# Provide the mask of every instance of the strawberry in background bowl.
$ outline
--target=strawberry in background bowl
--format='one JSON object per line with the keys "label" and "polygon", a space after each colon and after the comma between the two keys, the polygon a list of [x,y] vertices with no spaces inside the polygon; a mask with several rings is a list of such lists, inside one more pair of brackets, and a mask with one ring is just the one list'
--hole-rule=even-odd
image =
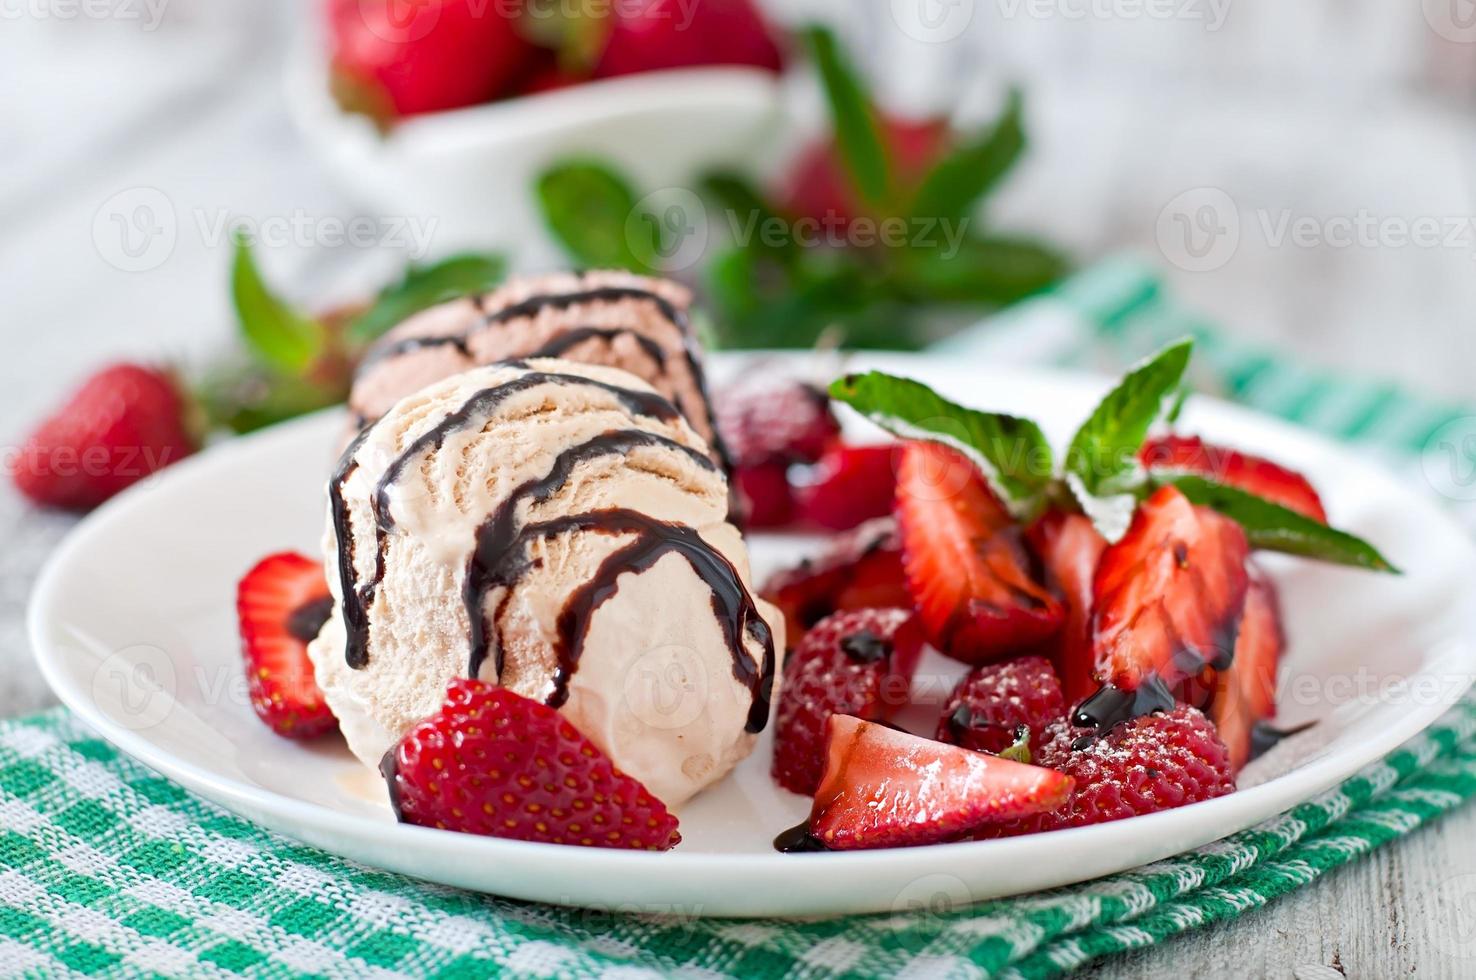
{"label": "strawberry in background bowl", "polygon": [[559,255],[546,237],[531,191],[539,174],[557,160],[595,155],[615,161],[644,187],[689,187],[699,173],[719,167],[754,167],[774,154],[782,135],[784,42],[749,0],[709,0],[696,4],[656,0],[578,3],[526,0],[326,0],[317,36],[303,37],[287,70],[288,106],[303,137],[349,192],[380,214],[434,220],[437,250],[471,247],[513,248],[525,266],[547,264]]}

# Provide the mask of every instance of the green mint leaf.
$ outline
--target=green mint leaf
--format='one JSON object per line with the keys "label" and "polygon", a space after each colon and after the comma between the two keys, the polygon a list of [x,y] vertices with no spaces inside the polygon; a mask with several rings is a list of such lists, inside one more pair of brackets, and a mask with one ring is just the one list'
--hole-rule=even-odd
{"label": "green mint leaf", "polygon": [[255,263],[250,244],[237,232],[233,237],[235,248],[231,280],[232,299],[242,336],[253,354],[266,366],[287,374],[301,374],[311,367],[326,345],[326,332],[320,322],[297,311],[268,288]]}
{"label": "green mint leaf", "polygon": [[820,74],[831,113],[836,142],[843,162],[864,202],[877,207],[889,203],[891,189],[888,156],[877,125],[874,110],[863,83],[841,53],[834,34],[823,26],[809,29],[806,36]]}
{"label": "green mint leaf", "polygon": [[372,341],[417,312],[451,299],[488,290],[502,280],[506,267],[504,259],[496,254],[461,253],[429,265],[410,265],[400,281],[384,289],[369,309],[355,318],[348,328],[350,338],[360,342]]}
{"label": "green mint leaf", "polygon": [[924,179],[914,199],[911,212],[915,217],[962,219],[968,217],[977,203],[989,193],[1020,157],[1027,145],[1023,125],[1021,92],[1011,90],[1003,113],[986,132],[957,148],[936,163]]}
{"label": "green mint leaf", "polygon": [[834,398],[851,406],[876,424],[903,438],[937,441],[961,451],[978,466],[1003,502],[1018,516],[1028,516],[1037,508],[1053,476],[1054,465],[1049,444],[1037,423],[1019,417],[964,408],[944,398],[920,382],[874,371],[838,379],[829,389]]}
{"label": "green mint leaf", "polygon": [[1134,368],[1100,403],[1072,440],[1066,457],[1065,470],[1076,477],[1085,493],[1095,497],[1108,497],[1131,491],[1142,472],[1137,456],[1150,429],[1162,416],[1169,398],[1177,393],[1192,353],[1193,341],[1185,339],[1168,346]]}
{"label": "green mint leaf", "polygon": [[1155,470],[1154,481],[1173,484],[1194,504],[1209,507],[1241,524],[1254,548],[1281,552],[1364,569],[1400,574],[1399,570],[1369,543],[1354,535],[1328,526],[1292,510],[1235,487],[1218,483],[1196,474],[1171,475]]}
{"label": "green mint leaf", "polygon": [[[1043,290],[1061,279],[1069,269],[1068,260],[1048,246],[1027,239],[989,237],[975,239],[965,238],[952,244],[944,242],[933,247],[912,247],[897,254],[898,262],[893,274],[894,283],[903,294],[918,302],[984,303],[1006,305]],[[937,233],[941,237],[956,233],[963,227],[953,219],[941,219]]]}
{"label": "green mint leaf", "polygon": [[536,196],[549,229],[575,261],[590,267],[617,267],[639,272],[652,272],[661,244],[661,229],[655,216],[639,207],[634,191],[625,179],[605,164],[595,161],[570,160],[556,165],[545,171],[537,181]]}
{"label": "green mint leaf", "polygon": [[1033,761],[1029,742],[1030,730],[1028,726],[1021,725],[1015,729],[1015,739],[1011,745],[997,753],[998,757],[1028,765]]}

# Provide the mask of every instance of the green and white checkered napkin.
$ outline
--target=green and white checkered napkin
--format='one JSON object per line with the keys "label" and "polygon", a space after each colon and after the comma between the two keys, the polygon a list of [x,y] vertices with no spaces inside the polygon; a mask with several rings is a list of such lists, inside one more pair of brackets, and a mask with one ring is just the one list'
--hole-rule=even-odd
{"label": "green and white checkered napkin", "polygon": [[[1399,750],[1328,793],[1256,828],[1175,859],[1056,892],[959,908],[933,906],[886,915],[802,922],[713,920],[557,909],[459,892],[364,868],[274,835],[217,809],[114,751],[61,711],[0,725],[0,975],[329,977],[412,976],[702,977],[1050,977],[1104,956],[1243,914],[1437,817],[1476,793],[1476,705],[1468,701]],[[1195,333],[1212,390],[1407,459],[1459,413],[1412,399],[1391,388],[1353,384],[1297,370],[1221,336],[1169,306],[1151,272],[1126,262],[1089,271],[1053,294],[1011,312],[995,327],[952,340],[950,349],[1001,357],[1032,349],[1040,359],[1118,366],[1177,335]]]}

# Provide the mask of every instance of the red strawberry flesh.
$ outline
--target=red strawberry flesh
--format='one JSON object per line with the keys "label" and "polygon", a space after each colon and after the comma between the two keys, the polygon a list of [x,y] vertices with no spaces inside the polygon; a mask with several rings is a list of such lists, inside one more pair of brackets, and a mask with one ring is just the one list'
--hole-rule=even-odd
{"label": "red strawberry flesh", "polygon": [[1126,535],[1102,554],[1094,580],[1093,638],[1097,676],[1106,686],[1076,710],[1076,723],[1104,728],[1149,711],[1172,709],[1174,688],[1208,667],[1225,668],[1232,659],[1248,584],[1246,565],[1249,549],[1244,530],[1234,521],[1206,508],[1193,506],[1176,487],[1164,486],[1140,506]]}
{"label": "red strawberry flesh", "polygon": [[906,445],[899,468],[896,509],[904,552],[904,571],[908,587],[929,640],[947,655],[970,664],[983,663],[1023,651],[1056,635],[1065,615],[1059,600],[1033,579],[1021,536],[1007,511],[991,493],[976,468],[957,452],[940,444],[918,442]]}
{"label": "red strawberry flesh", "polygon": [[1264,575],[1258,572],[1252,574],[1233,664],[1219,676],[1209,713],[1228,749],[1232,768],[1237,772],[1253,755],[1254,734],[1258,725],[1274,716],[1277,670],[1285,642],[1275,588]]}
{"label": "red strawberry flesh", "polygon": [[484,682],[464,679],[452,683],[439,713],[415,726],[387,755],[383,766],[397,814],[403,822],[475,834],[538,842],[628,849],[667,850],[680,841],[677,819],[636,780],[620,772],[607,757],[553,708]]}
{"label": "red strawberry flesh", "polygon": [[1260,496],[1326,524],[1327,515],[1319,494],[1304,476],[1263,458],[1206,443],[1197,437],[1167,436],[1150,442],[1142,450],[1141,457],[1145,466],[1155,470],[1184,471],[1204,476]]}
{"label": "red strawberry flesh", "polygon": [[795,490],[800,517],[811,524],[837,531],[847,530],[870,520],[890,515],[896,493],[894,467],[895,445],[854,446],[835,444],[830,447],[810,471],[807,479]]}
{"label": "red strawberry flesh", "polygon": [[336,729],[337,723],[316,683],[307,647],[327,618],[332,602],[321,564],[296,553],[285,552],[269,556],[258,563],[237,585],[237,611],[251,702],[258,716],[279,735],[306,739]]}
{"label": "red strawberry flesh", "polygon": [[825,770],[812,807],[809,830],[825,847],[838,850],[919,845],[952,840],[990,821],[1010,820],[1051,810],[1065,802],[1073,787],[1072,779],[1055,771],[937,742],[843,715],[833,715],[828,723]]}
{"label": "red strawberry flesh", "polygon": [[822,553],[774,575],[764,585],[762,596],[779,608],[786,618],[787,637],[792,647],[797,646],[808,629],[827,616],[842,610],[901,606],[911,608],[911,598],[903,577],[901,553],[894,520],[886,518],[869,522],[834,538]]}
{"label": "red strawberry flesh", "polygon": [[1090,519],[1082,515],[1052,511],[1032,525],[1027,537],[1045,566],[1050,581],[1061,597],[1065,615],[1061,631],[1041,648],[1053,662],[1067,706],[1075,705],[1096,691],[1094,652],[1091,631],[1093,604],[1093,582],[1098,564],[1107,544]]}

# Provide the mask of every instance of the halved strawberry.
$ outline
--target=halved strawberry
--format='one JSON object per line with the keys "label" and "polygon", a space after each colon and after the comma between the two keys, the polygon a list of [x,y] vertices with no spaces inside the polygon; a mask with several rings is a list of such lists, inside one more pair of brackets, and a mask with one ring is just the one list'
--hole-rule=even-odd
{"label": "halved strawberry", "polygon": [[1067,707],[1073,706],[1096,691],[1099,685],[1094,678],[1095,660],[1092,639],[1093,581],[1098,564],[1107,544],[1090,519],[1082,515],[1051,511],[1032,525],[1026,537],[1046,568],[1049,580],[1061,597],[1066,616],[1060,632],[1041,649],[1053,661]]}
{"label": "halved strawberry", "polygon": [[1246,566],[1249,546],[1241,525],[1207,508],[1194,506],[1176,487],[1164,486],[1141,504],[1126,535],[1102,554],[1094,579],[1093,639],[1097,677],[1107,685],[1078,708],[1076,723],[1104,728],[1152,710],[1169,710],[1175,705],[1174,688],[1209,666],[1223,670],[1232,660],[1248,585]]}
{"label": "halved strawberry", "polygon": [[829,849],[854,849],[920,845],[950,840],[991,821],[1015,819],[1056,809],[1071,795],[1073,779],[1054,771],[927,739],[843,715],[833,715],[828,722],[825,769],[810,815],[810,833]]}
{"label": "halved strawberry", "polygon": [[1188,471],[1252,493],[1325,523],[1328,517],[1317,491],[1304,476],[1263,458],[1206,443],[1199,438],[1170,435],[1151,441],[1144,446],[1140,458],[1149,469]]}
{"label": "halved strawberry", "polygon": [[839,612],[816,624],[786,658],[776,721],[772,775],[781,786],[796,793],[813,794],[823,770],[823,747],[827,720],[836,712],[871,720],[886,719],[908,703],[911,680],[923,646],[908,609],[884,608]]}
{"label": "halved strawberry", "polygon": [[1232,769],[1237,772],[1252,756],[1252,735],[1257,724],[1274,716],[1277,672],[1285,641],[1275,587],[1264,574],[1253,567],[1233,663],[1229,669],[1221,673],[1208,711],[1228,749]]}
{"label": "halved strawberry", "polygon": [[778,572],[767,581],[762,590],[763,597],[778,607],[786,617],[786,636],[791,647],[796,647],[809,628],[834,612],[852,609],[895,607],[911,607],[912,601],[903,577],[901,552],[895,520],[881,517],[834,538],[826,551],[792,568]]}
{"label": "halved strawberry", "polygon": [[929,640],[943,653],[970,664],[984,663],[1028,648],[1054,636],[1064,620],[1064,610],[1057,599],[1030,576],[1028,556],[1017,527],[973,465],[956,450],[934,443],[907,443],[899,466],[896,509],[903,546],[905,578]]}
{"label": "halved strawberry", "polygon": [[237,586],[237,613],[252,705],[261,719],[279,735],[306,739],[335,729],[338,725],[316,683],[313,668],[307,654],[307,644],[314,639],[331,611],[332,600],[321,564],[296,553],[286,552],[268,556],[251,569]]}
{"label": "halved strawberry", "polygon": [[677,819],[638,781],[618,770],[606,755],[553,708],[480,680],[454,680],[438,713],[416,725],[387,755],[383,767],[397,817],[403,822],[470,833],[539,842],[628,849],[667,850],[680,842]]}

